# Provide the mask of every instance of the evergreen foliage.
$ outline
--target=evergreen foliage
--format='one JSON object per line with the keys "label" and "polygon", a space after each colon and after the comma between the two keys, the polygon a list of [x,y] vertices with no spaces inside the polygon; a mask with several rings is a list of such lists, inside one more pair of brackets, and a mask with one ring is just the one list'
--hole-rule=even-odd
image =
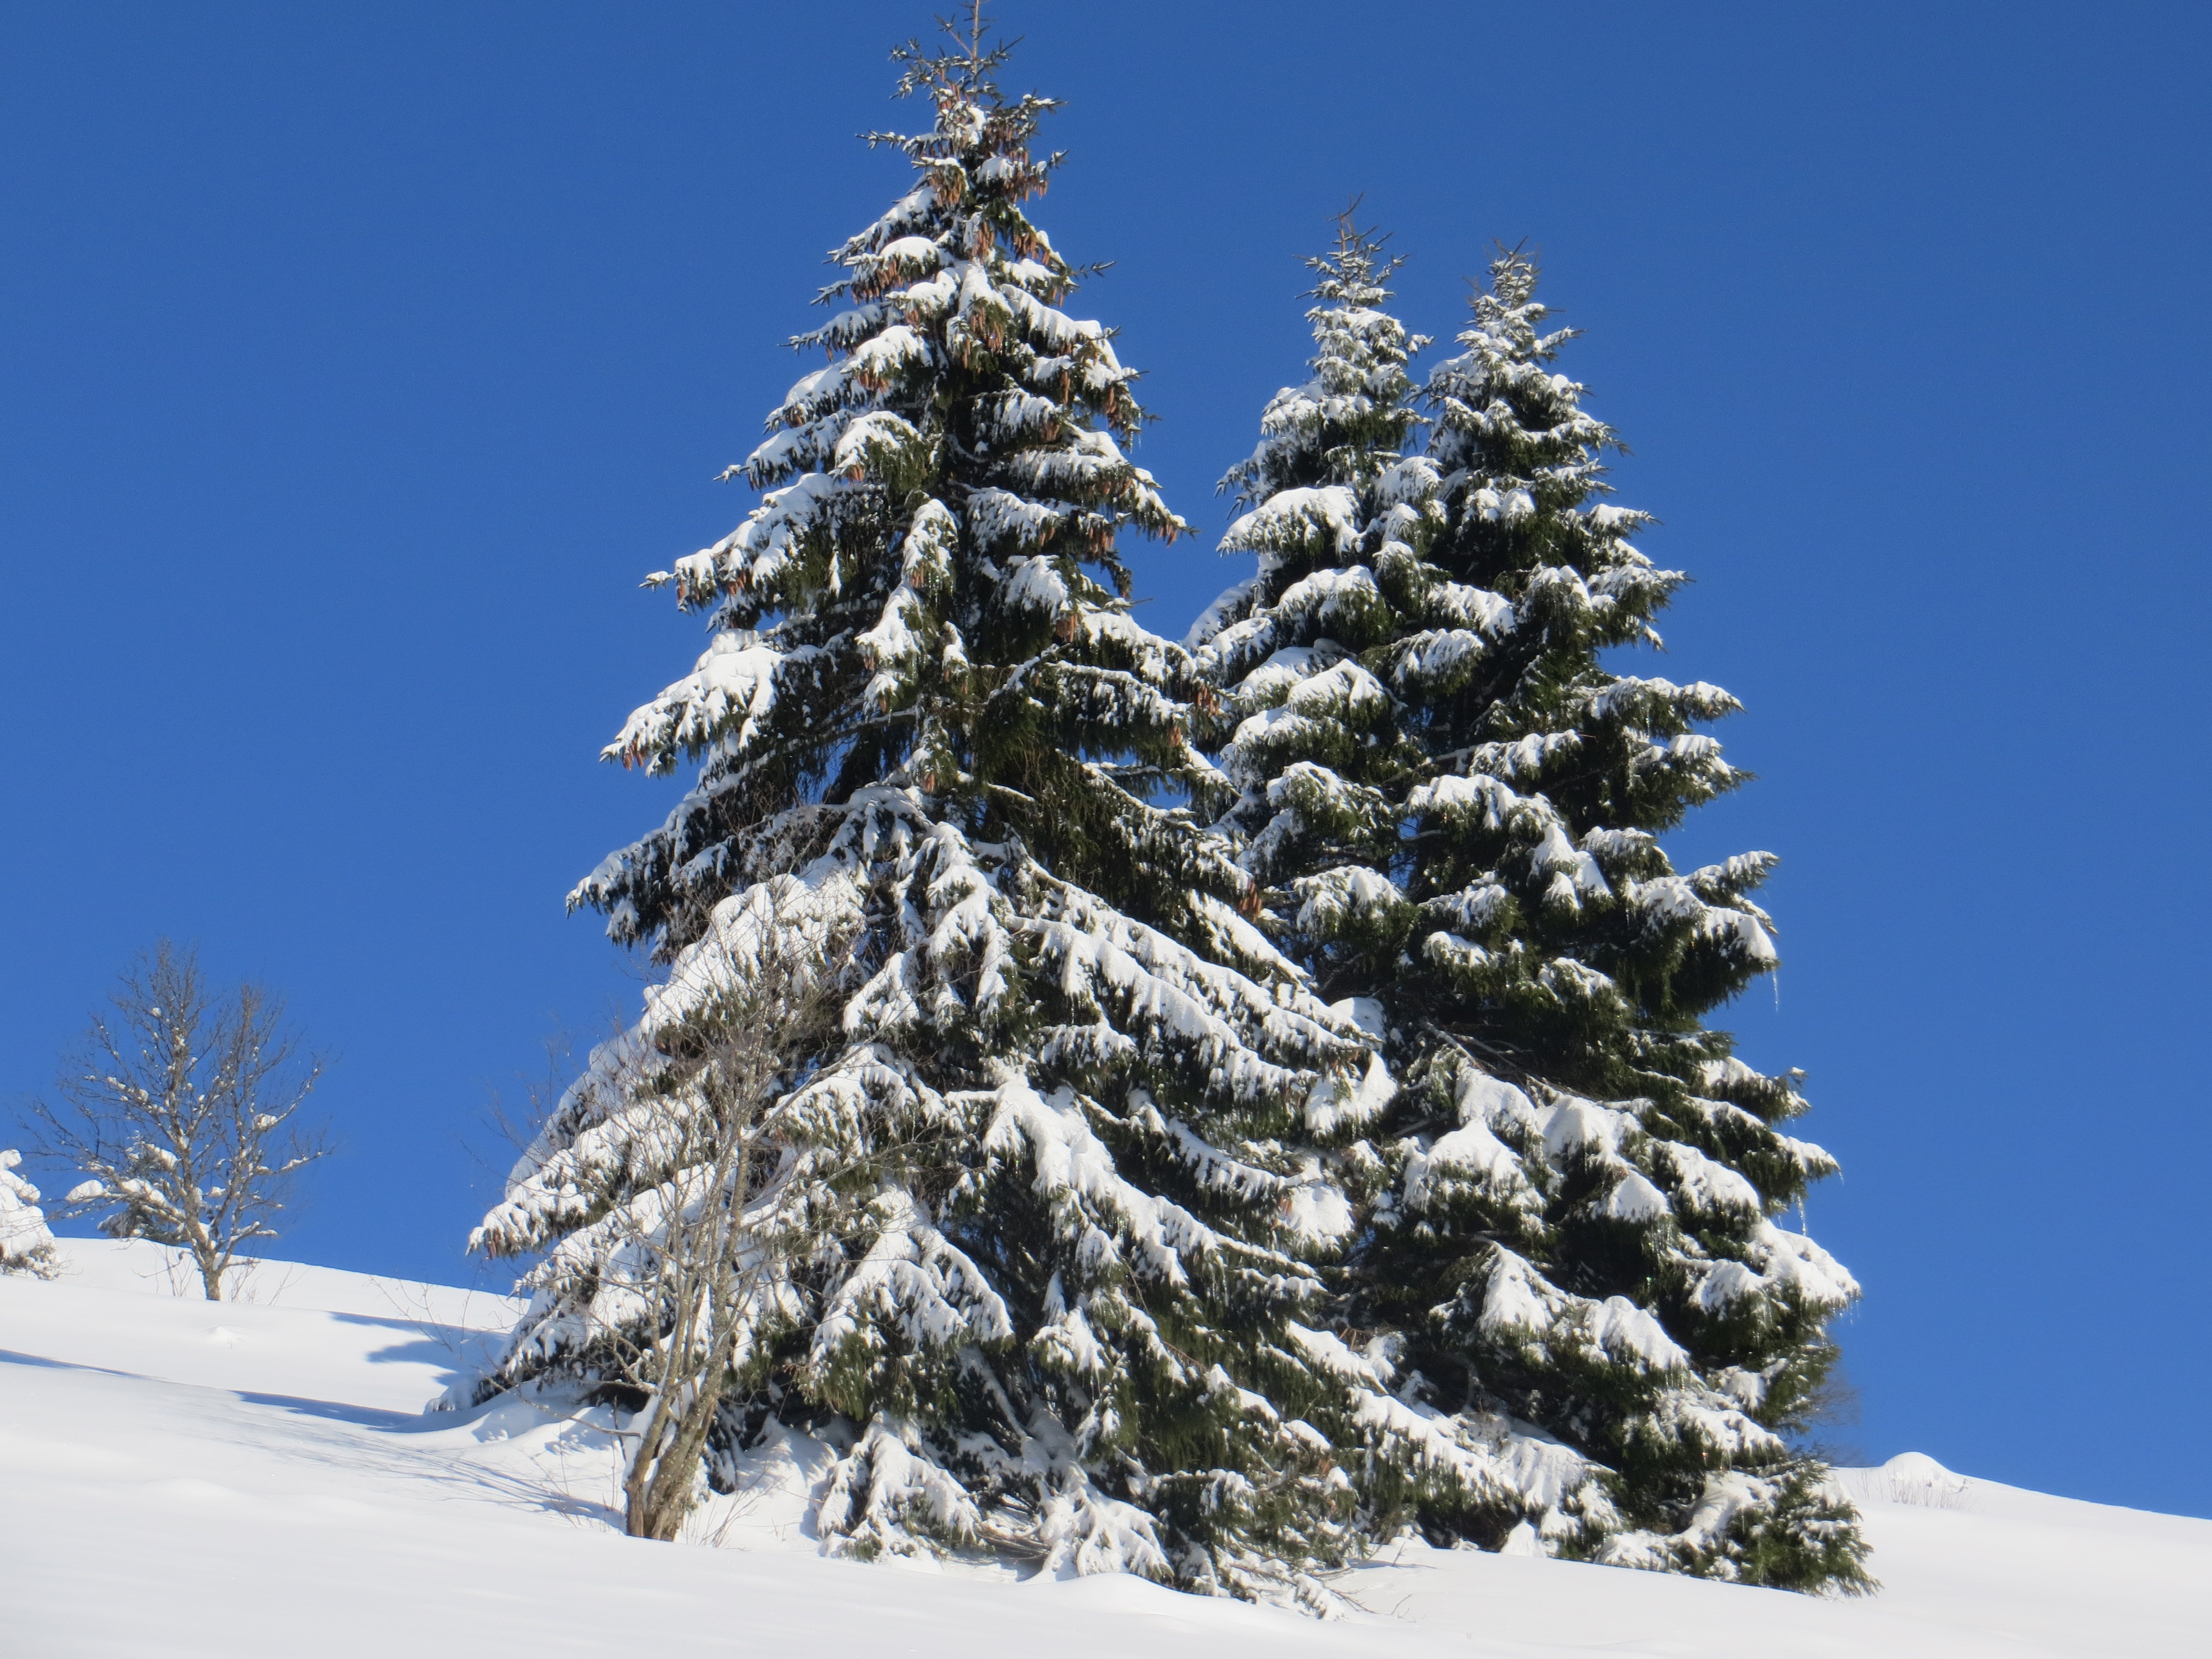
{"label": "evergreen foliage", "polygon": [[1002,97],[991,80],[1001,56],[972,37],[961,52],[902,52],[902,89],[933,106],[928,131],[874,137],[914,166],[915,187],[833,255],[832,318],[793,343],[828,352],[769,418],[770,435],[734,473],[766,493],[738,530],[662,577],[714,629],[695,671],[632,715],[608,756],[657,772],[696,758],[700,780],[659,830],[608,860],[574,895],[669,964],[639,1026],[604,1048],[556,1109],[472,1243],[494,1255],[538,1254],[532,1304],[500,1369],[476,1394],[562,1385],[634,1406],[635,1357],[674,1328],[624,1254],[654,1248],[655,1216],[696,1213],[706,1163],[694,1154],[719,1022],[756,1017],[763,975],[833,1015],[787,1037],[743,1204],[750,1287],[707,1457],[710,1480],[774,1419],[809,1429],[842,1450],[817,1518],[830,1547],[863,1555],[991,1548],[1061,1571],[1130,1570],[1194,1589],[1320,1601],[1310,1569],[1345,1557],[1352,1500],[1326,1425],[1365,1388],[1340,1346],[1300,1325],[1322,1292],[1314,1262],[1349,1219],[1314,1159],[1291,1150],[1308,1110],[1351,1114],[1370,1046],[1241,915],[1251,883],[1188,812],[1154,803],[1193,771],[1189,659],[1131,620],[1117,536],[1184,530],[1125,449],[1144,416],[1106,329],[1060,310],[1079,276],[1027,214],[1058,162],[1029,152],[1048,100]]}
{"label": "evergreen foliage", "polygon": [[1572,331],[1545,331],[1532,262],[1500,256],[1455,356],[1431,374],[1423,397],[1434,431],[1423,453],[1408,357],[1422,345],[1382,309],[1393,264],[1348,221],[1316,289],[1314,379],[1268,404],[1260,447],[1224,481],[1245,502],[1222,548],[1258,555],[1258,574],[1218,601],[1187,641],[1220,692],[1220,772],[1200,789],[1266,900],[1265,923],[1327,999],[1360,999],[1398,1086],[1382,1118],[1332,1158],[1360,1216],[1343,1265],[1335,1328],[1395,1378],[1404,1401],[1441,1412],[1479,1443],[1565,1447],[1593,1480],[1538,1490],[1411,1487],[1385,1462],[1370,1462],[1366,1501],[1380,1518],[1398,1504],[1430,1534],[1497,1547],[1525,1518],[1558,1553],[1803,1589],[1865,1583],[1854,1515],[1790,1443],[1833,1361],[1824,1324],[1857,1294],[1850,1275],[1780,1216],[1833,1162],[1778,1127],[1804,1109],[1795,1075],[1759,1075],[1703,1018],[1776,964],[1768,918],[1750,896],[1775,862],[1759,853],[1678,873],[1656,837],[1743,778],[1701,727],[1738,707],[1719,688],[1611,673],[1601,652],[1656,638],[1651,621],[1685,578],[1655,568],[1630,542],[1650,517],[1607,503],[1603,458],[1620,443],[1551,363]]}

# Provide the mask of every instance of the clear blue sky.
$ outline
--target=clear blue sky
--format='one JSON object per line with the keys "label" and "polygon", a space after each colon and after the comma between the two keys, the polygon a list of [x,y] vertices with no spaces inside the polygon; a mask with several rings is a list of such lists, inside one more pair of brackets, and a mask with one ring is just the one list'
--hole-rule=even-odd
{"label": "clear blue sky", "polygon": [[[1067,100],[1051,136],[1072,157],[1041,216],[1072,258],[1118,262],[1080,301],[1115,325],[1160,418],[1140,450],[1202,539],[1131,550],[1152,626],[1175,634],[1234,572],[1209,550],[1226,513],[1211,489],[1305,353],[1299,261],[1354,191],[1407,254],[1404,314],[1448,336],[1494,237],[1539,248],[1560,315],[1589,331],[1565,363],[1632,442],[1620,499],[1662,516],[1647,550],[1692,573],[1658,672],[1727,684],[1750,705],[1722,734],[1762,781],[1677,838],[1682,858],[1771,848],[1784,969],[1732,1014],[1755,1063],[1809,1068],[1818,1138],[1847,1170],[1812,1199],[1810,1224],[1868,1287],[1843,1335],[1864,1421],[1839,1433],[1875,1457],[1917,1448],[1969,1473],[2105,1500],[2212,1513],[2206,1021],[2207,123],[2212,11],[2200,6],[1027,3],[1002,9],[1024,44],[1009,78]],[[634,1001],[637,973],[562,896],[600,856],[659,818],[670,791],[593,763],[628,710],[689,666],[698,633],[637,578],[726,531],[750,498],[712,482],[800,367],[777,343],[808,320],[823,252],[906,187],[902,165],[851,135],[925,117],[888,102],[887,46],[929,21],[914,3],[80,4],[0,9],[0,696],[9,749],[0,826],[0,1095],[35,1090],[131,953],[162,933],[197,941],[217,973],[265,976],[336,1060],[325,1098],[343,1142],[282,1252],[349,1268],[450,1279],[505,1157],[484,1119],[561,1026],[589,1032]]]}

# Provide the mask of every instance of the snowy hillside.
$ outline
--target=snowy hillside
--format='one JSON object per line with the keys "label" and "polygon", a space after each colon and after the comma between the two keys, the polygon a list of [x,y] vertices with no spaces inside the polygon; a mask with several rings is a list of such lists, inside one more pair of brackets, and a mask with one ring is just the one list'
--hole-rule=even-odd
{"label": "snowy hillside", "polygon": [[701,1548],[633,1543],[610,1529],[613,1458],[604,1436],[509,1405],[459,1417],[420,1412],[513,1316],[501,1297],[271,1263],[257,1269],[242,1301],[217,1306],[174,1294],[165,1250],[71,1240],[58,1282],[0,1278],[0,1650],[29,1656],[161,1656],[163,1659],[598,1654],[641,1649],[665,1655],[881,1650],[927,1659],[1050,1652],[1058,1659],[1219,1659],[1225,1654],[1446,1656],[2196,1656],[2212,1626],[2212,1523],[2078,1503],[1950,1475],[1923,1457],[1844,1475],[1865,1514],[1884,1594],[1850,1603],[1540,1559],[1410,1548],[1346,1577],[1340,1588],[1370,1613],[1334,1623],[1178,1595],[1128,1577],[1021,1583],[998,1571],[927,1573],[820,1559],[805,1529],[807,1449],[785,1446],[762,1461],[754,1490],[696,1518]]}

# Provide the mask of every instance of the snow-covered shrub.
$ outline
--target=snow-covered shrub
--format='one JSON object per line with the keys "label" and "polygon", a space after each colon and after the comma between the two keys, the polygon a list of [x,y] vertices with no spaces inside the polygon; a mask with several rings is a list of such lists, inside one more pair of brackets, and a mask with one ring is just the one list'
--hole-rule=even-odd
{"label": "snow-covered shrub", "polygon": [[14,1172],[21,1164],[19,1151],[0,1149],[0,1270],[44,1278],[53,1276],[59,1266],[56,1244],[39,1204],[40,1194],[37,1188]]}

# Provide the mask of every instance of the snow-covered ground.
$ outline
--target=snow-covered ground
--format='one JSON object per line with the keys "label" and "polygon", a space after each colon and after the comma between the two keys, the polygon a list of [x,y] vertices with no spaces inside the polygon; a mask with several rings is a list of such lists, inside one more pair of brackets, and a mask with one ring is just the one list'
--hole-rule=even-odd
{"label": "snow-covered ground", "polygon": [[763,1456],[751,1490],[697,1517],[698,1547],[636,1544],[610,1526],[614,1459],[602,1435],[513,1406],[425,1417],[420,1409],[506,1328],[513,1306],[499,1297],[271,1263],[257,1269],[239,1302],[202,1303],[156,1246],[67,1241],[68,1274],[51,1284],[0,1275],[0,1653],[39,1659],[100,1656],[269,1659],[570,1654],[986,1656],[1049,1651],[1057,1659],[1475,1656],[1698,1656],[1698,1659],[2203,1655],[2212,1650],[2212,1522],[2099,1506],[1952,1476],[1924,1457],[1844,1475],[1864,1510],[1883,1593],[1834,1602],[1548,1560],[1407,1548],[1344,1577],[1340,1588],[1369,1613],[1332,1622],[1179,1595],[1130,1578],[1016,1583],[1005,1574],[872,1567],[818,1558],[803,1525],[810,1460],[801,1445]]}

